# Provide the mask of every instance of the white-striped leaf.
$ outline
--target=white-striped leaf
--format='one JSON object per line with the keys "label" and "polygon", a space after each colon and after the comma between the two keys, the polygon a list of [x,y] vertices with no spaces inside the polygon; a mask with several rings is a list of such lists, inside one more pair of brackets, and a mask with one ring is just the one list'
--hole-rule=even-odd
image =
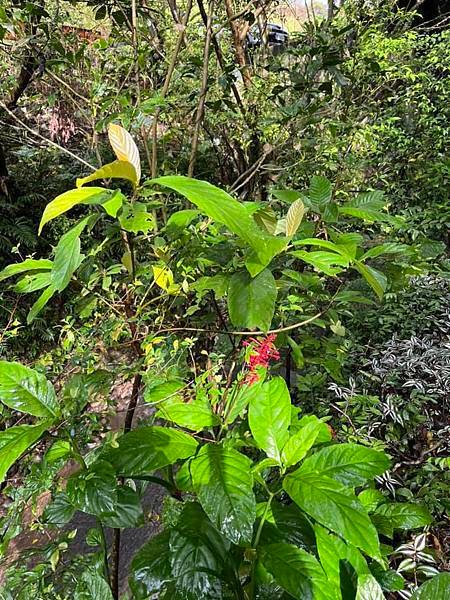
{"label": "white-striped leaf", "polygon": [[108,128],[108,134],[110,143],[119,161],[127,161],[132,164],[136,172],[137,182],[139,182],[141,175],[141,169],[139,151],[131,135],[121,126],[111,123]]}
{"label": "white-striped leaf", "polygon": [[305,209],[304,205],[302,200],[298,199],[291,205],[286,216],[286,236],[290,237],[294,235],[297,231],[300,225],[304,215]]}

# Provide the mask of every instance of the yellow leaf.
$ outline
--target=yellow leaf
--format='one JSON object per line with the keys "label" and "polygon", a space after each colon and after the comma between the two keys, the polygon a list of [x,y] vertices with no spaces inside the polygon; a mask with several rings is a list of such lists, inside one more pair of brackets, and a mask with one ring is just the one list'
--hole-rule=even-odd
{"label": "yellow leaf", "polygon": [[153,272],[154,280],[157,286],[166,291],[172,286],[173,282],[173,275],[172,271],[168,268],[164,268],[156,266],[152,266]]}
{"label": "yellow leaf", "polygon": [[139,151],[131,135],[122,127],[116,124],[110,124],[108,128],[108,134],[110,143],[119,161],[127,161],[132,164],[135,170],[138,184],[141,176],[141,169]]}
{"label": "yellow leaf", "polygon": [[302,200],[298,199],[291,205],[286,216],[286,236],[290,237],[294,235],[298,229],[301,223],[305,210]]}
{"label": "yellow leaf", "polygon": [[136,170],[133,164],[128,161],[121,160],[117,160],[98,169],[90,175],[83,178],[78,178],[76,182],[77,188],[81,187],[89,182],[100,179],[109,179],[113,178],[124,179],[131,181],[135,187],[138,182]]}
{"label": "yellow leaf", "polygon": [[108,194],[112,192],[100,187],[90,187],[86,188],[79,188],[70,190],[58,196],[45,207],[40,223],[38,232],[39,236],[44,225],[56,217],[66,212],[78,204],[93,204],[100,203],[108,198]]}

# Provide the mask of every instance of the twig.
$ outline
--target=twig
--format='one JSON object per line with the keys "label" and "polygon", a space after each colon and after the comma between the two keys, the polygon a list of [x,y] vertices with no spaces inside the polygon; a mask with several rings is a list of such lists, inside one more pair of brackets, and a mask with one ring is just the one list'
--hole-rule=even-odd
{"label": "twig", "polygon": [[[186,27],[189,19],[192,7],[192,0],[188,0],[185,13],[182,21],[181,28],[169,67],[166,76],[160,96],[162,100],[167,96],[173,73],[174,72],[178,56],[182,46],[184,39]],[[155,178],[157,174],[157,159],[158,118],[161,111],[161,107],[157,107],[153,116],[152,131],[152,152],[151,173],[151,177]]]}
{"label": "twig", "polygon": [[188,176],[192,178],[194,171],[195,163],[198,145],[199,135],[200,129],[204,114],[204,109],[208,86],[209,59],[212,34],[212,26],[214,7],[214,0],[210,0],[207,19],[206,30],[206,35],[203,59],[203,68],[201,85],[195,121],[188,171]]}
{"label": "twig", "polygon": [[28,132],[42,140],[49,145],[54,147],[63,152],[69,155],[76,160],[80,162],[95,172],[96,167],[86,161],[73,153],[69,150],[50,140],[38,132],[32,129],[27,125],[12,111],[0,100],[0,107],[4,110],[17,122]]}

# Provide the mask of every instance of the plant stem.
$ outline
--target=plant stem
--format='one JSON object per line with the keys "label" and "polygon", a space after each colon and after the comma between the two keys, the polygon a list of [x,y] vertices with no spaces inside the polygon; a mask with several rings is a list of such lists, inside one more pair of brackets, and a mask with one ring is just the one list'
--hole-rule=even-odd
{"label": "plant stem", "polygon": [[248,595],[249,600],[253,600],[255,597],[255,593],[256,583],[255,579],[256,559],[257,557],[256,552],[257,548],[265,521],[268,513],[270,509],[271,503],[275,494],[269,492],[269,497],[268,499],[256,533],[254,541],[252,546],[255,550],[255,555],[252,562],[250,580],[249,586]]}

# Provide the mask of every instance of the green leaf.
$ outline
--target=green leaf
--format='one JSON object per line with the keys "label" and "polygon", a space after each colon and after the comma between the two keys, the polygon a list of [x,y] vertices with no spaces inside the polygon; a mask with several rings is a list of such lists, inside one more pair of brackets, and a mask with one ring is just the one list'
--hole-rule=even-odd
{"label": "green leaf", "polygon": [[89,182],[100,179],[108,179],[115,178],[128,180],[132,182],[133,186],[138,185],[138,180],[136,170],[134,166],[130,162],[122,160],[117,160],[98,169],[90,175],[83,178],[78,178],[76,182],[77,189]]}
{"label": "green leaf", "polygon": [[234,274],[231,278],[228,289],[228,308],[231,320],[234,326],[249,329],[257,328],[265,331],[269,331],[274,313],[277,294],[277,290],[274,278],[270,270],[265,269],[253,279],[248,273],[243,271]]}
{"label": "green leaf", "polygon": [[147,212],[145,203],[135,202],[133,204],[124,206],[121,214],[119,218],[120,225],[124,230],[136,233],[141,232],[146,233],[152,230],[155,226],[153,215]]}
{"label": "green leaf", "polygon": [[54,262],[51,273],[52,285],[58,291],[63,291],[69,284],[73,274],[79,266],[81,262],[81,258],[80,251],[81,245],[79,237],[83,230],[87,224],[89,217],[87,217],[63,235],[56,246]]}
{"label": "green leaf", "polygon": [[109,585],[103,577],[97,572],[92,569],[88,569],[83,572],[77,584],[74,595],[74,600],[113,600],[113,596]]}
{"label": "green leaf", "polygon": [[195,290],[200,293],[200,294],[209,290],[213,291],[216,299],[220,299],[226,295],[229,284],[229,278],[228,274],[218,274],[210,277],[206,276],[202,277],[192,284],[191,287]]}
{"label": "green leaf", "polygon": [[348,267],[350,263],[350,259],[334,252],[318,251],[310,252],[299,250],[289,252],[290,255],[294,256],[311,265],[316,269],[323,272],[328,275],[332,276],[337,274],[344,270],[340,267]]}
{"label": "green leaf", "polygon": [[79,188],[70,190],[58,196],[46,206],[40,222],[38,233],[40,234],[45,224],[69,210],[78,204],[100,204],[108,199],[112,192],[102,187],[88,187],[86,188]]}
{"label": "green leaf", "polygon": [[319,474],[301,472],[301,468],[284,478],[283,488],[299,507],[321,524],[343,537],[346,541],[363,550],[371,557],[379,557],[380,553],[377,532],[364,509],[352,491],[330,478]]}
{"label": "green leaf", "polygon": [[51,282],[51,272],[47,271],[43,272],[40,272],[29,275],[26,275],[18,281],[14,287],[14,291],[18,293],[31,293],[37,291],[41,289],[49,286]]}
{"label": "green leaf", "polygon": [[210,405],[200,400],[196,400],[192,402],[185,402],[181,397],[173,397],[159,404],[159,409],[157,416],[161,417],[178,425],[196,432],[208,427],[212,427],[220,423],[218,416],[213,413]]}
{"label": "green leaf", "polygon": [[107,462],[102,460],[98,460],[87,469],[83,469],[71,476],[68,480],[66,490],[67,496],[69,500],[77,509],[100,518],[110,516],[114,516],[115,507],[117,503],[117,489],[116,476],[113,467]]}
{"label": "green leaf", "polygon": [[47,271],[51,269],[53,264],[52,261],[45,259],[41,259],[37,260],[33,259],[27,259],[23,261],[24,262],[11,264],[4,268],[0,273],[0,282],[10,277],[29,271]]}
{"label": "green leaf", "polygon": [[186,209],[172,213],[167,222],[166,227],[167,231],[175,231],[185,229],[200,213],[200,211],[193,209]]}
{"label": "green leaf", "polygon": [[274,189],[270,191],[275,197],[283,202],[291,204],[298,199],[302,197],[302,193],[298,191],[289,189],[281,190]]}
{"label": "green leaf", "polygon": [[292,421],[290,429],[291,433],[298,431],[310,423],[319,423],[319,433],[316,441],[318,444],[325,443],[331,441],[332,437],[330,427],[326,423],[319,419],[314,415],[304,415],[301,419]]}
{"label": "green leaf", "polygon": [[340,589],[341,570],[340,566],[342,561],[348,561],[355,570],[358,575],[369,574],[370,572],[365,559],[358,549],[352,545],[347,544],[339,537],[329,532],[323,527],[316,525],[315,530],[317,549],[321,564],[330,582],[336,589]]}
{"label": "green leaf", "polygon": [[325,208],[327,204],[331,201],[332,195],[332,186],[330,182],[326,177],[320,176],[313,176],[311,180],[309,189],[308,196],[315,210],[319,209],[319,212],[322,212]]}
{"label": "green leaf", "polygon": [[283,542],[295,545],[304,549],[309,549],[315,546],[316,543],[314,531],[311,522],[307,516],[293,503],[289,505],[279,503],[272,499],[270,519],[266,519],[260,540],[261,545]]}
{"label": "green leaf", "polygon": [[286,236],[290,237],[294,235],[297,231],[300,225],[304,215],[305,209],[304,205],[302,200],[298,199],[291,205],[286,216]]}
{"label": "green leaf", "polygon": [[322,449],[317,452],[305,460],[300,468],[300,473],[315,473],[330,477],[338,481],[348,487],[354,487],[362,485],[368,480],[385,472],[390,467],[390,462],[388,458],[384,453],[356,444],[347,443],[349,444],[337,444]]}
{"label": "green leaf", "polygon": [[8,470],[22,454],[26,450],[39,439],[43,432],[49,427],[49,423],[45,422],[36,425],[26,425],[14,426],[0,432],[0,483],[4,481],[6,474]]}
{"label": "green leaf", "polygon": [[130,586],[133,593],[133,597],[140,598],[145,598],[149,597],[153,594],[160,593],[168,583],[173,580],[170,559],[170,551],[169,544],[171,532],[167,529],[154,537],[141,548],[135,555],[131,563],[130,578]]}
{"label": "green leaf", "polygon": [[253,220],[245,206],[224,191],[206,182],[179,176],[166,176],[155,179],[150,183],[162,185],[174,190],[185,197],[209,217],[224,225],[249,245],[254,251],[263,267],[269,264],[274,256],[284,250],[287,244],[287,240],[264,233]]}
{"label": "green leaf", "polygon": [[411,597],[411,600],[447,600],[450,596],[450,573],[446,572],[442,572],[424,583],[420,587]]}
{"label": "green leaf", "polygon": [[193,484],[198,496],[199,501],[207,515],[226,537],[236,544],[250,544],[253,532],[253,526],[256,516],[256,504],[252,486],[251,463],[250,459],[233,449],[211,444],[205,444],[192,462],[190,468]]}
{"label": "green leaf", "polygon": [[291,436],[285,444],[282,450],[281,458],[284,466],[287,467],[294,465],[303,459],[316,441],[323,427],[323,423],[318,420],[307,424]]}
{"label": "green leaf", "polygon": [[411,247],[407,245],[394,242],[388,242],[371,248],[367,251],[361,256],[360,261],[362,262],[369,258],[375,258],[381,255],[386,254],[404,254],[410,251]]}
{"label": "green leaf", "polygon": [[0,398],[3,403],[14,410],[20,411],[31,415],[48,419],[56,417],[60,415],[60,408],[57,401],[55,391],[52,385],[43,374],[15,362],[0,361]]}
{"label": "green leaf", "polygon": [[252,395],[250,399],[248,414],[248,418],[251,432],[259,448],[263,449],[269,457],[281,462],[281,452],[289,437],[288,431],[291,420],[291,409],[290,396],[286,383],[282,377],[276,377],[262,385],[259,394]]}
{"label": "green leaf", "polygon": [[349,251],[348,245],[339,244],[326,240],[315,238],[306,238],[304,239],[298,240],[293,243],[296,246],[304,245],[315,246],[321,247],[336,253],[344,257],[349,262],[353,257],[353,253]]}
{"label": "green leaf", "polygon": [[382,589],[377,581],[374,576],[368,573],[358,577],[358,584],[356,598],[355,600],[385,600],[385,597],[383,593]]}
{"label": "green leaf", "polygon": [[387,279],[385,275],[381,272],[368,265],[362,263],[357,261],[354,266],[367,282],[369,285],[377,295],[380,300],[382,299],[385,291],[387,287]]}
{"label": "green leaf", "polygon": [[45,289],[32,306],[27,316],[27,323],[28,325],[32,323],[36,317],[46,305],[56,292],[56,289],[51,285]]}
{"label": "green leaf", "polygon": [[114,507],[114,515],[103,517],[102,521],[107,527],[116,528],[135,528],[144,524],[144,514],[138,494],[128,486],[124,485],[117,488],[117,501]]}
{"label": "green leaf", "polygon": [[130,476],[139,475],[150,475],[156,470],[174,463],[178,460],[188,458],[195,454],[198,444],[193,437],[183,432],[174,429],[156,426],[141,427],[123,435],[118,441],[119,447],[105,453],[105,459],[112,463],[119,474]]}
{"label": "green leaf", "polygon": [[116,218],[118,212],[124,203],[125,197],[119,190],[116,190],[113,195],[109,200],[102,202],[102,207],[109,216]]}
{"label": "green leaf", "polygon": [[145,401],[149,403],[156,403],[169,398],[177,396],[177,392],[181,390],[185,387],[185,382],[181,379],[174,379],[163,382],[165,383],[159,383],[147,385],[145,389],[144,396]]}
{"label": "green leaf", "polygon": [[378,505],[386,502],[386,497],[379,490],[370,488],[362,491],[358,496],[358,498],[368,513],[374,512]]}
{"label": "green leaf", "polygon": [[329,592],[329,585],[322,569],[316,558],[304,550],[293,545],[284,543],[277,543],[260,548],[258,554],[264,566],[273,576],[279,585],[295,598],[299,600],[330,600],[335,597]]}
{"label": "green leaf", "polygon": [[427,526],[433,521],[432,517],[427,508],[421,505],[409,503],[387,503],[380,506],[374,511],[374,515],[380,516],[390,521],[393,529],[413,529]]}
{"label": "green leaf", "polygon": [[69,499],[66,493],[61,492],[55,495],[53,500],[46,508],[44,514],[44,520],[50,524],[60,526],[66,524],[71,521],[77,509]]}
{"label": "green leaf", "polygon": [[45,459],[46,463],[50,465],[54,463],[62,458],[66,458],[72,454],[72,450],[71,443],[66,440],[56,440],[53,444],[47,451],[45,455]]}
{"label": "green leaf", "polygon": [[176,588],[180,595],[180,600],[215,600],[223,597],[221,580],[222,573],[229,549],[229,545],[213,526],[199,505],[194,502],[185,506],[180,516],[178,524],[171,534],[170,539],[170,556],[172,573],[175,578]]}

